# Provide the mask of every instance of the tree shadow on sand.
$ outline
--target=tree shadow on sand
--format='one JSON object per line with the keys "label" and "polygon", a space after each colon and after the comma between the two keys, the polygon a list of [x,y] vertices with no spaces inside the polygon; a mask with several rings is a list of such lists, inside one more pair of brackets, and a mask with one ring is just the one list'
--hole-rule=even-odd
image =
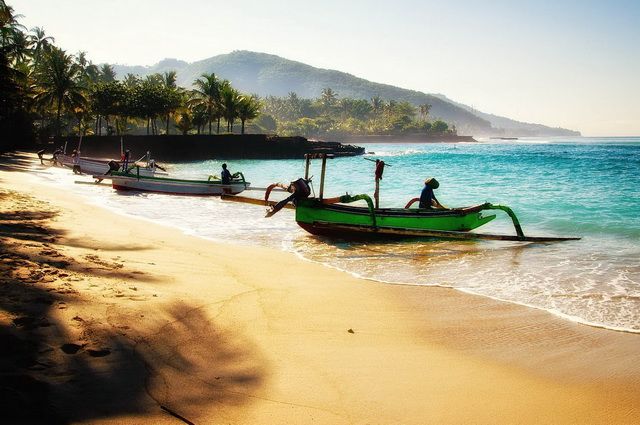
{"label": "tree shadow on sand", "polygon": [[34,162],[32,154],[28,154],[24,152],[13,152],[11,153],[0,153],[0,171],[17,172],[21,172],[33,170],[32,169]]}
{"label": "tree shadow on sand", "polygon": [[[112,312],[109,317],[69,317],[76,303],[87,303],[88,299],[73,285],[74,270],[82,270],[83,278],[105,277],[106,270],[96,269],[96,258],[67,258],[55,249],[66,234],[48,227],[48,221],[58,213],[45,207],[21,212],[19,195],[2,192],[0,196],[0,398],[0,422],[14,424],[60,424],[126,415],[164,414],[168,411],[193,421],[214,403],[238,406],[248,402],[264,382],[264,360],[254,346],[236,330],[232,332],[217,325],[200,309],[186,303],[171,304],[159,312],[156,304],[146,312],[144,301],[136,304],[133,312],[113,298],[105,301]],[[151,323],[134,320],[133,314],[144,310]],[[72,336],[74,327],[82,329],[82,340]],[[141,278],[155,284],[153,275]],[[6,209],[8,198],[13,200],[12,208]]]}

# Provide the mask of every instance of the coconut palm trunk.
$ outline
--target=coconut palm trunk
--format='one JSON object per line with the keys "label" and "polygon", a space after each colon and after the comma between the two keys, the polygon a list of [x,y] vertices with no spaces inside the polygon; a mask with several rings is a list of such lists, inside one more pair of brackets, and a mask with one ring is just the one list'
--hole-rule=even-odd
{"label": "coconut palm trunk", "polygon": [[61,114],[62,104],[62,100],[60,97],[57,99],[56,112],[56,137],[60,137],[61,134],[60,129]]}

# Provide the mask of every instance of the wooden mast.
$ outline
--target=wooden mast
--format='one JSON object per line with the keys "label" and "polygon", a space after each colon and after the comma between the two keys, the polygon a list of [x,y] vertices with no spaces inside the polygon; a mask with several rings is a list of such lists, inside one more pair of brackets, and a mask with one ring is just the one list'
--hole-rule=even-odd
{"label": "wooden mast", "polygon": [[326,154],[322,154],[321,158],[322,158],[321,179],[320,183],[319,198],[321,201],[323,198],[324,187],[325,177],[326,165],[327,155]]}

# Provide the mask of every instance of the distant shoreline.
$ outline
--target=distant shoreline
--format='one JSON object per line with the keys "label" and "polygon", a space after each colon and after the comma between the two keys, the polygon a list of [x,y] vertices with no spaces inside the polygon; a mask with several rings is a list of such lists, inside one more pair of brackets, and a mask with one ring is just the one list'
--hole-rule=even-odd
{"label": "distant shoreline", "polygon": [[419,143],[423,144],[440,143],[458,143],[462,142],[475,143],[479,142],[472,136],[444,135],[438,136],[416,135],[371,135],[369,136],[346,136],[340,139],[341,142],[350,144],[355,143],[363,144],[386,143]]}

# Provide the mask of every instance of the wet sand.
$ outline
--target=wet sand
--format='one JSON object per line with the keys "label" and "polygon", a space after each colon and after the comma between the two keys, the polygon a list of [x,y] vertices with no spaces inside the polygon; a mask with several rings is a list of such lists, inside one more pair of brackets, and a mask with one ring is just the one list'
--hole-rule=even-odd
{"label": "wet sand", "polygon": [[562,320],[548,313],[445,289],[390,285],[367,281],[274,250],[215,243],[186,235],[174,229],[111,213],[47,186],[36,176],[39,166],[33,155],[14,154],[0,159],[0,410],[9,423],[173,424],[368,423],[375,424],[494,423],[640,423],[640,335],[599,329]]}

